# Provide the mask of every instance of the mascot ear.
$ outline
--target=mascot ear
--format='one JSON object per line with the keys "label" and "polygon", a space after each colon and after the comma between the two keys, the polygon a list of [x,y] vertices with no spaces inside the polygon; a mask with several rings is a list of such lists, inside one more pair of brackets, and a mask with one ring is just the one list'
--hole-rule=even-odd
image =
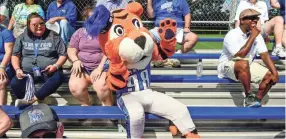
{"label": "mascot ear", "polygon": [[99,5],[93,10],[93,14],[85,21],[84,26],[85,27],[88,34],[89,35],[93,37],[95,37],[99,35],[102,31],[106,29],[109,24],[110,26],[110,19],[111,19],[109,10],[104,6],[103,5]]}
{"label": "mascot ear", "polygon": [[136,15],[139,17],[141,16],[143,12],[143,8],[141,4],[137,2],[132,2],[128,4],[126,8],[127,11]]}

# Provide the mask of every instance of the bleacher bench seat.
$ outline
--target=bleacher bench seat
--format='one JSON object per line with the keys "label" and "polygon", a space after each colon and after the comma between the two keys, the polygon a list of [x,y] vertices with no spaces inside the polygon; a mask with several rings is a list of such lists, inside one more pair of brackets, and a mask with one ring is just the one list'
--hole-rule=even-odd
{"label": "bleacher bench seat", "polygon": [[[188,109],[191,113],[192,119],[221,119],[223,120],[232,119],[285,119],[285,107],[263,107],[259,108],[239,107],[195,107],[191,106],[193,107],[188,107]],[[116,106],[110,106],[106,107],[102,106],[91,106],[87,107],[77,106],[51,106],[55,111],[58,115],[60,119],[125,119],[123,112]],[[21,110],[13,106],[2,106],[5,112],[13,119],[17,119]],[[146,119],[161,119],[161,118],[152,114],[146,114]]]}

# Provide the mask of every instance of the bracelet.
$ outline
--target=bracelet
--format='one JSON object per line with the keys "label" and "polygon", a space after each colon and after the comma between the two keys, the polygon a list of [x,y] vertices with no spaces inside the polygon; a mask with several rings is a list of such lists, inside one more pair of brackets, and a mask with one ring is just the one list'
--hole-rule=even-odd
{"label": "bracelet", "polygon": [[53,67],[54,65],[57,69],[58,71],[59,67],[57,64],[53,64]]}
{"label": "bracelet", "polygon": [[21,70],[21,68],[16,68],[15,71]]}
{"label": "bracelet", "polygon": [[73,63],[77,61],[79,61],[79,59],[75,60],[71,62]]}
{"label": "bracelet", "polygon": [[0,65],[0,69],[5,69],[5,66]]}

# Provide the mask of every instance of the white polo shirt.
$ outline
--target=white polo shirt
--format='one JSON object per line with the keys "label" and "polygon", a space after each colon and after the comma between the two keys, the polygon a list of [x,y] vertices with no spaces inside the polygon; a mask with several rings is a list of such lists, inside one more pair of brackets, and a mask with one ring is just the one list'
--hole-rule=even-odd
{"label": "white polo shirt", "polygon": [[[219,59],[218,72],[218,77],[220,78],[227,77],[223,74],[225,73],[224,68],[224,66],[225,64],[233,59],[235,54],[240,51],[240,50],[246,43],[249,37],[247,34],[243,33],[239,26],[238,27],[234,29],[229,31],[224,38],[223,47],[222,53]],[[251,64],[254,59],[256,55],[256,53],[261,53],[268,52],[268,50],[264,41],[263,37],[259,34],[256,38],[249,52],[246,56],[245,59],[246,57],[249,61],[249,64]]]}
{"label": "white polo shirt", "polygon": [[236,11],[236,15],[234,20],[238,21],[239,20],[239,16],[242,11],[246,9],[254,9],[259,12],[260,12],[261,15],[260,16],[261,24],[264,24],[265,22],[265,21],[269,20],[268,11],[267,4],[263,1],[258,1],[254,4],[251,3],[247,0],[241,0],[238,6]]}

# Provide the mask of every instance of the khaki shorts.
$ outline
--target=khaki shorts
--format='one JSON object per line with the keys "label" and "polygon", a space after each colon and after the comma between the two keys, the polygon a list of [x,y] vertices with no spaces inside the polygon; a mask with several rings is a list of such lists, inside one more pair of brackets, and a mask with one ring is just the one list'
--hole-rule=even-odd
{"label": "khaki shorts", "polygon": [[[270,71],[267,68],[263,66],[258,63],[256,63],[252,62],[254,63],[250,64],[250,68],[251,82],[253,82],[259,84],[260,84],[263,79],[268,71]],[[230,61],[224,65],[225,76],[226,76],[231,79],[236,81],[240,81],[236,78],[234,71],[234,69],[235,61]]]}

